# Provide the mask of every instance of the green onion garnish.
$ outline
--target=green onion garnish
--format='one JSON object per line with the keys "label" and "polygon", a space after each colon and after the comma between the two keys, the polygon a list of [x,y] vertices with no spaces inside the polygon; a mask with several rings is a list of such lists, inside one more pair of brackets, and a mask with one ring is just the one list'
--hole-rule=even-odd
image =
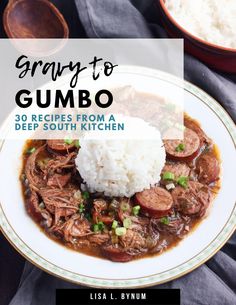
{"label": "green onion garnish", "polygon": [[139,213],[140,209],[140,205],[137,205],[133,207],[132,210],[133,215],[137,216]]}
{"label": "green onion garnish", "polygon": [[79,148],[80,147],[80,143],[79,140],[75,140],[74,144],[76,148]]}
{"label": "green onion garnish", "polygon": [[112,229],[116,229],[118,225],[118,221],[114,220],[112,224]]}
{"label": "green onion garnish", "polygon": [[125,235],[127,230],[125,230],[127,229],[123,227],[119,227],[115,229],[115,233],[117,236],[121,236]]}
{"label": "green onion garnish", "polygon": [[185,147],[185,144],[184,143],[180,143],[176,148],[176,150],[175,148],[176,152],[180,152],[184,151]]}
{"label": "green onion garnish", "polygon": [[94,224],[93,226],[93,230],[95,233],[99,231],[99,229],[98,224]]}
{"label": "green onion garnish", "polygon": [[68,139],[64,139],[65,144],[70,145],[73,143],[73,139],[67,138]]}
{"label": "green onion garnish", "polygon": [[82,198],[85,200],[89,199],[90,195],[89,192],[85,191],[83,192],[82,193]]}
{"label": "green onion garnish", "polygon": [[27,149],[26,153],[31,154],[36,151],[36,148],[34,147]]}
{"label": "green onion garnish", "polygon": [[130,218],[125,218],[123,221],[123,226],[127,229],[131,227],[132,223],[132,222]]}
{"label": "green onion garnish", "polygon": [[186,176],[181,176],[177,179],[177,183],[184,188],[187,188],[188,184],[188,177]]}
{"label": "green onion garnish", "polygon": [[82,202],[79,206],[79,213],[83,213],[85,209],[85,206]]}
{"label": "green onion garnish", "polygon": [[93,231],[96,232],[100,232],[104,230],[105,228],[105,226],[103,222],[102,221],[98,222],[98,223],[93,225]]}
{"label": "green onion garnish", "polygon": [[162,224],[168,225],[170,222],[169,218],[167,217],[162,217],[160,221]]}
{"label": "green onion garnish", "polygon": [[163,180],[174,180],[175,179],[175,175],[173,173],[169,172],[164,172],[162,176]]}

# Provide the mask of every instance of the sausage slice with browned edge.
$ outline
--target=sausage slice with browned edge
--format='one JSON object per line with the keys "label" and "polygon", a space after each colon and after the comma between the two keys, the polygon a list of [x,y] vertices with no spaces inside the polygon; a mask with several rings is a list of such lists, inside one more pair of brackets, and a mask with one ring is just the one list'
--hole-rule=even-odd
{"label": "sausage slice with browned edge", "polygon": [[200,140],[200,145],[202,146],[204,144],[210,145],[212,144],[212,140],[209,138],[207,136],[204,132],[200,127],[198,123],[192,119],[185,117],[184,120],[184,125],[188,128],[192,130],[197,133],[198,136]]}
{"label": "sausage slice with browned edge", "polygon": [[74,143],[70,144],[67,144],[64,140],[54,139],[50,139],[52,140],[47,140],[47,144],[49,148],[50,149],[58,153],[65,153],[70,151],[74,149],[75,149],[75,147]]}
{"label": "sausage slice with browned edge", "polygon": [[172,160],[187,161],[185,162],[191,161],[196,157],[199,151],[200,147],[200,140],[196,132],[188,128],[185,128],[184,133],[184,139],[182,140],[164,140],[165,149],[167,154],[167,157]]}
{"label": "sausage slice with browned edge", "polygon": [[136,194],[135,197],[136,201],[141,207],[141,212],[147,216],[149,216],[155,218],[159,218],[168,215],[171,209],[173,204],[173,200],[171,194],[167,191],[164,189],[160,187],[155,187],[148,190],[145,190]]}
{"label": "sausage slice with browned edge", "polygon": [[190,173],[190,167],[185,163],[178,162],[176,163],[169,163],[165,164],[164,168],[162,170],[162,174],[164,174],[166,172],[170,172],[174,174],[175,178],[179,178],[180,176],[184,176],[188,177]]}
{"label": "sausage slice with browned edge", "polygon": [[209,154],[205,153],[206,154],[203,154],[197,159],[196,164],[196,171],[198,174],[198,180],[202,183],[209,184],[219,179],[220,169],[219,161],[217,159],[214,155]]}
{"label": "sausage slice with browned edge", "polygon": [[130,261],[133,257],[133,256],[126,252],[125,251],[125,250],[117,246],[117,247],[113,245],[109,245],[102,248],[102,251],[105,257],[106,257],[112,261],[117,262],[126,262]]}

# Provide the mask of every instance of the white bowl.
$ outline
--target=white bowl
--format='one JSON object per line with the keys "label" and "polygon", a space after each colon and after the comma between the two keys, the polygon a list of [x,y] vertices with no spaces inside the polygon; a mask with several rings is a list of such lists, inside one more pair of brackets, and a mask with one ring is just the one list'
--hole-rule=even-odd
{"label": "white bowl", "polygon": [[[185,81],[184,85],[185,93],[185,111],[193,118],[197,119],[206,133],[220,148],[222,163],[222,185],[219,193],[213,203],[210,213],[200,224],[197,228],[175,247],[158,256],[140,259],[125,263],[115,263],[110,261],[89,256],[69,249],[53,241],[46,236],[27,214],[25,210],[21,190],[21,186],[18,178],[21,165],[21,156],[24,140],[15,141],[9,139],[2,143],[0,158],[1,178],[0,207],[0,224],[5,235],[15,248],[27,259],[39,267],[50,273],[70,281],[96,287],[142,287],[162,283],[178,277],[190,271],[199,266],[213,255],[228,239],[235,228],[235,205],[236,191],[235,184],[236,162],[235,146],[236,140],[235,127],[231,119],[219,104],[204,92]],[[164,82],[170,90],[175,86],[181,86],[181,81],[164,73],[154,72],[158,82]]]}

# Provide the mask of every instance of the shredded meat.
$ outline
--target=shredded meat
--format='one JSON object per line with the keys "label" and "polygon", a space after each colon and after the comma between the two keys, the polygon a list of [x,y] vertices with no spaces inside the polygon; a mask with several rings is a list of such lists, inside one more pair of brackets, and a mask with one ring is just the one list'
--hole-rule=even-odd
{"label": "shredded meat", "polygon": [[102,233],[104,234],[98,233],[96,234],[94,234],[88,237],[89,240],[92,244],[97,245],[101,245],[109,241],[110,237],[111,236],[107,233]]}
{"label": "shredded meat", "polygon": [[49,212],[55,215],[55,221],[54,219],[55,225],[61,217],[66,217],[74,214],[77,212],[79,203],[80,203],[74,196],[74,195],[76,191],[73,189],[60,189],[48,188],[44,188],[39,191],[40,196],[41,196],[46,207]]}
{"label": "shredded meat", "polygon": [[66,241],[71,241],[72,238],[79,237],[84,237],[94,233],[90,230],[90,224],[87,220],[87,219],[81,217],[81,215],[76,214],[78,215],[73,215],[70,219],[66,221],[64,225],[63,224],[64,237]]}
{"label": "shredded meat", "polygon": [[57,173],[55,174],[49,178],[47,182],[47,186],[52,187],[59,187],[61,189],[67,185],[71,178],[71,173],[65,174],[66,175],[57,174]]}
{"label": "shredded meat", "polygon": [[46,182],[43,180],[43,176],[41,171],[37,168],[36,160],[39,154],[43,152],[45,148],[45,145],[44,145],[35,150],[28,158],[25,167],[25,173],[29,183],[29,187],[37,191],[38,190],[42,187],[45,186]]}
{"label": "shredded meat", "polygon": [[47,172],[48,173],[52,173],[60,171],[63,169],[70,169],[74,167],[75,166],[74,161],[76,154],[75,152],[71,152],[65,156],[57,156],[53,159],[50,159],[47,163],[45,167],[45,169]]}
{"label": "shredded meat", "polygon": [[93,221],[96,223],[100,221],[104,222],[105,224],[109,224],[113,222],[114,218],[113,216],[108,215],[104,214],[104,211],[106,211],[108,207],[108,206],[107,202],[103,199],[95,199],[93,203],[93,208],[94,206],[93,213]]}
{"label": "shredded meat", "polygon": [[132,254],[136,253],[137,254],[142,252],[146,252],[146,244],[145,237],[142,236],[139,232],[129,229],[128,229],[125,235],[121,236],[120,239],[120,243],[127,253]]}

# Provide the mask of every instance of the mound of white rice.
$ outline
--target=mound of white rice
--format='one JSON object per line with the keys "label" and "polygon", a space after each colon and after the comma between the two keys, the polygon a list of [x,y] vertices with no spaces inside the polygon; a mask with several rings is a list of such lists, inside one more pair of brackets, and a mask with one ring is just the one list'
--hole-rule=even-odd
{"label": "mound of white rice", "polygon": [[232,48],[236,48],[236,0],[227,0],[223,1],[217,0],[166,0],[165,4],[168,10],[176,21],[183,27],[188,31],[194,35],[207,41],[221,46]]}
{"label": "mound of white rice", "polygon": [[136,131],[136,135],[141,134],[146,134],[147,138],[142,137],[141,139],[135,138],[103,138],[95,139],[93,132],[88,132],[84,137],[80,139],[80,149],[76,161],[76,165],[90,192],[103,192],[107,196],[121,196],[130,197],[137,192],[147,189],[159,182],[161,171],[165,162],[165,150],[158,130],[140,119],[129,118],[129,127],[131,122]]}

